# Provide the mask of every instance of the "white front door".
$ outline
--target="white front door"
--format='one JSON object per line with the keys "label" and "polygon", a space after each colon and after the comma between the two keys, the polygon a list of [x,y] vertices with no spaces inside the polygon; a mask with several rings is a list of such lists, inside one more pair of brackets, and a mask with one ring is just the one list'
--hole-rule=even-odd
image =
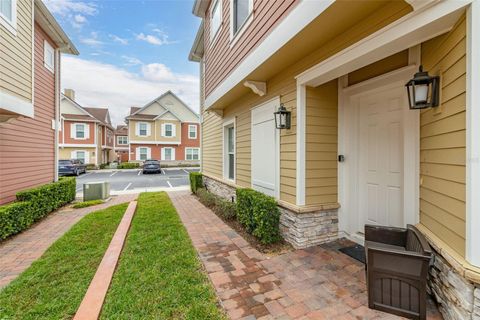
{"label": "white front door", "polygon": [[279,139],[279,133],[275,126],[274,113],[280,104],[278,97],[252,110],[251,114],[252,118],[252,124],[251,139],[252,143],[251,150],[252,154],[251,158],[252,172],[252,188],[268,195],[278,197],[278,183]]}
{"label": "white front door", "polygon": [[376,91],[358,97],[358,145],[359,149],[358,168],[359,223],[359,230],[362,230],[365,224],[374,224],[404,227],[404,209],[403,160],[404,156],[403,139],[404,126],[403,119],[403,111],[406,107],[404,87]]}
{"label": "white front door", "polygon": [[339,200],[341,207],[339,211],[339,229],[347,233],[354,240],[362,242],[365,223],[401,227],[407,224],[416,224],[419,218],[419,110],[409,110],[406,91],[404,85],[415,71],[415,64],[356,85],[342,89],[339,112],[339,154],[345,155],[344,162],[339,163]]}

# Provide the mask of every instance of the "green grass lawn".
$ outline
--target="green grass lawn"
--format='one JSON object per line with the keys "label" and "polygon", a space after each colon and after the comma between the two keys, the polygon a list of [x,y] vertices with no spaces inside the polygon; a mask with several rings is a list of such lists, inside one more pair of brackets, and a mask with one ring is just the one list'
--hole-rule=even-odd
{"label": "green grass lawn", "polygon": [[122,204],[92,213],[86,216],[69,231],[49,248],[40,259],[35,262],[23,273],[0,293],[0,319],[71,319],[80,304],[94,274],[128,205]]}
{"label": "green grass lawn", "polygon": [[187,233],[176,211],[166,193],[144,193],[140,195],[137,208],[128,237],[101,314],[101,319],[225,319],[224,314],[217,305],[213,289],[203,270]]}
{"label": "green grass lawn", "polygon": [[92,206],[102,204],[105,202],[102,200],[90,200],[88,201],[80,202],[76,203],[71,207],[76,208],[83,208]]}

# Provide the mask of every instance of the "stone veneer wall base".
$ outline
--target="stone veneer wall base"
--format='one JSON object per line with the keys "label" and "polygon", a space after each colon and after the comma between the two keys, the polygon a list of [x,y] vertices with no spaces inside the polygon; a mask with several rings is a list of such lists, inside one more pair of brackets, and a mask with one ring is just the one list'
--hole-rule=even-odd
{"label": "stone veneer wall base", "polygon": [[456,272],[446,259],[441,256],[435,249],[430,270],[428,283],[430,292],[439,304],[439,308],[445,320],[480,320],[480,288],[472,282],[469,281]]}
{"label": "stone veneer wall base", "polygon": [[[295,249],[305,248],[332,241],[338,237],[338,217],[336,209],[328,210],[321,210],[305,213],[298,213],[286,208],[279,206],[281,214],[280,221],[280,228],[283,238],[292,245]],[[236,198],[236,192],[235,187],[204,175],[203,180],[207,190],[225,199],[231,200]]]}

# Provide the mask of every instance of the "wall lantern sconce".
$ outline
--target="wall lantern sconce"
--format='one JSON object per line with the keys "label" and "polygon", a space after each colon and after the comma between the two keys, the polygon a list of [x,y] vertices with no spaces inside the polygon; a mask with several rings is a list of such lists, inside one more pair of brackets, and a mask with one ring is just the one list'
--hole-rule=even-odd
{"label": "wall lantern sconce", "polygon": [[291,112],[286,109],[282,103],[278,109],[278,111],[274,112],[275,120],[275,124],[277,129],[290,129],[291,125]]}
{"label": "wall lantern sconce", "polygon": [[424,71],[422,66],[420,66],[419,70],[409,82],[405,85],[407,89],[409,105],[409,108],[413,110],[426,108],[433,107],[437,107],[439,104],[439,94],[440,76],[429,76],[428,72]]}

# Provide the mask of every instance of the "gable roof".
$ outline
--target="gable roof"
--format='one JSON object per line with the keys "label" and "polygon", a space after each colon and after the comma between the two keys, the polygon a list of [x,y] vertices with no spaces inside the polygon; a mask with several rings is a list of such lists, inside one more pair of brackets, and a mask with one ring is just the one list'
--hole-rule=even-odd
{"label": "gable roof", "polygon": [[126,125],[117,125],[117,126],[114,133],[116,135],[127,135],[128,133],[128,126]]}
{"label": "gable roof", "polygon": [[155,115],[154,118],[155,118],[169,112],[181,121],[190,122],[185,119],[181,117],[179,113],[174,111],[174,108],[165,105],[160,102],[161,99],[169,95],[175,99],[187,110],[191,113],[191,115],[195,117],[198,122],[200,118],[199,115],[194,111],[182,100],[170,90],[168,91],[151,101],[141,108],[131,107],[131,114],[125,118],[128,119],[132,119],[139,118],[150,119],[150,115],[144,115],[140,113],[145,110],[155,103],[155,102],[165,109],[165,112],[163,112],[159,115]]}
{"label": "gable roof", "polygon": [[78,104],[78,103],[66,96],[62,93],[61,95],[61,99],[67,101],[77,109],[82,112],[82,115],[76,115],[63,113],[61,114],[65,119],[82,120],[86,120],[98,122],[99,120],[84,108]]}
{"label": "gable roof", "polygon": [[82,108],[84,109],[92,115],[103,124],[113,129],[113,127],[110,120],[109,112],[108,108],[99,108],[86,107]]}

